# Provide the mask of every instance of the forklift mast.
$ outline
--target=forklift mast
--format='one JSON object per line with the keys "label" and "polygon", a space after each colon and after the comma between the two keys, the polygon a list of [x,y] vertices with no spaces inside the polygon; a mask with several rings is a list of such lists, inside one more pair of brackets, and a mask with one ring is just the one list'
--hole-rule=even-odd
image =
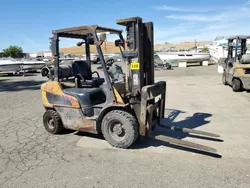
{"label": "forklift mast", "polygon": [[[140,123],[140,135],[145,136],[152,129],[155,122],[159,123],[164,116],[166,86],[166,82],[162,81],[155,83],[154,76],[154,49],[153,22],[143,23],[141,17],[134,17],[130,18],[117,20],[117,24],[125,26],[126,30],[126,34],[124,44],[124,50],[122,53],[124,59],[126,63],[126,80],[125,82],[126,96],[128,96],[129,102],[131,107],[135,113]],[[159,96],[158,102],[155,102],[155,98]]]}
{"label": "forklift mast", "polygon": [[122,25],[126,27],[125,45],[126,47],[123,53],[123,57],[124,56],[127,64],[126,73],[126,77],[128,85],[126,87],[128,93],[136,94],[141,91],[142,87],[148,85],[154,84],[154,61],[153,57],[154,53],[154,49],[153,22],[143,23],[141,17],[134,17],[132,18],[116,20],[118,25]]}
{"label": "forklift mast", "polygon": [[[211,152],[217,151],[215,149],[186,141],[176,139],[162,135],[156,135],[152,132],[156,125],[169,129],[183,132],[216,137],[220,135],[190,129],[171,126],[161,124],[161,120],[165,117],[165,115],[166,81],[161,81],[155,82],[154,77],[154,49],[153,22],[143,23],[141,17],[134,17],[132,18],[117,20],[117,24],[125,26],[126,30],[125,43],[125,49],[122,54],[127,64],[127,70],[126,72],[128,87],[127,93],[130,93],[130,100],[129,102],[136,115],[140,125],[139,129],[139,133],[142,139],[147,135],[148,137],[178,145],[186,146]],[[159,97],[157,101],[155,97]]]}

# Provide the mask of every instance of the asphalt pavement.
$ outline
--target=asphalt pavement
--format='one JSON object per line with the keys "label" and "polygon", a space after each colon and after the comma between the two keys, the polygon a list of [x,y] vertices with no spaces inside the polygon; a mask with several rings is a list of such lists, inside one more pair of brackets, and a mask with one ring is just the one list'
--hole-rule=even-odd
{"label": "asphalt pavement", "polygon": [[214,139],[178,133],[168,130],[155,129],[159,133],[184,140],[206,145],[217,149],[217,154],[211,154],[148,139],[129,150],[120,150],[112,148],[103,140],[87,134],[74,132],[69,132],[62,135],[52,135],[46,132],[43,126],[42,119],[44,111],[42,104],[40,85],[46,80],[36,73],[28,74],[24,77],[20,76],[0,76],[0,187],[13,187],[20,188],[39,187],[102,188],[155,187],[193,187],[219,187],[250,187],[250,146],[249,142],[250,125],[250,93],[244,92],[234,93],[230,87],[222,85],[221,74],[217,73],[216,66],[200,67],[176,68],[172,70],[155,70],[156,81],[163,80],[167,82],[166,110],[165,124],[217,133],[221,135],[221,138]]}

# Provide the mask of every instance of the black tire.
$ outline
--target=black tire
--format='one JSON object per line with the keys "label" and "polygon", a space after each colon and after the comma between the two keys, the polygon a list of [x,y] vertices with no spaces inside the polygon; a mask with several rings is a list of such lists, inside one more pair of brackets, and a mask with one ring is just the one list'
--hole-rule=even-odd
{"label": "black tire", "polygon": [[131,114],[127,112],[120,110],[114,110],[109,112],[104,116],[104,117],[101,125],[102,133],[105,139],[108,143],[114,147],[119,148],[126,149],[128,148],[137,140],[138,136],[139,126],[137,121],[135,117]]}
{"label": "black tire", "polygon": [[62,133],[65,129],[62,122],[60,117],[58,113],[56,111],[52,110],[48,110],[44,113],[43,117],[43,121],[45,129],[50,133],[54,134],[58,134]]}
{"label": "black tire", "polygon": [[43,68],[42,67],[41,72],[42,77],[48,77],[49,73],[49,69],[47,68]]}
{"label": "black tire", "polygon": [[242,85],[240,80],[235,78],[232,80],[232,90],[235,92],[240,92],[242,89]]}
{"label": "black tire", "polygon": [[223,71],[222,80],[223,85],[228,85],[227,81],[226,80],[226,73],[224,72]]}

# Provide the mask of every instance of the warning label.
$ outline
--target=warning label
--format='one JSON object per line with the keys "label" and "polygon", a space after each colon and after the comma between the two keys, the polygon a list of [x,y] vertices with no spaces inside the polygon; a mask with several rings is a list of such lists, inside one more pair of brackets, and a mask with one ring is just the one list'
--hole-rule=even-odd
{"label": "warning label", "polygon": [[132,62],[130,65],[130,69],[133,70],[139,70],[140,69],[140,65],[139,62]]}

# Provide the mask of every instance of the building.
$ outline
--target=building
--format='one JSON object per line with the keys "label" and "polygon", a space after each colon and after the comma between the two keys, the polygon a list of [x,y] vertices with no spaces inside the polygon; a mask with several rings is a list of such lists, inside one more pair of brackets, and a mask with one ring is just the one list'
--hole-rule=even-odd
{"label": "building", "polygon": [[50,51],[44,51],[43,54],[44,57],[52,57],[52,52]]}
{"label": "building", "polygon": [[29,57],[34,58],[38,57],[37,56],[37,53],[28,53],[29,55]]}
{"label": "building", "polygon": [[40,51],[42,52],[30,53],[29,52],[29,57],[33,58],[40,57],[52,57],[52,52],[50,51]]}

